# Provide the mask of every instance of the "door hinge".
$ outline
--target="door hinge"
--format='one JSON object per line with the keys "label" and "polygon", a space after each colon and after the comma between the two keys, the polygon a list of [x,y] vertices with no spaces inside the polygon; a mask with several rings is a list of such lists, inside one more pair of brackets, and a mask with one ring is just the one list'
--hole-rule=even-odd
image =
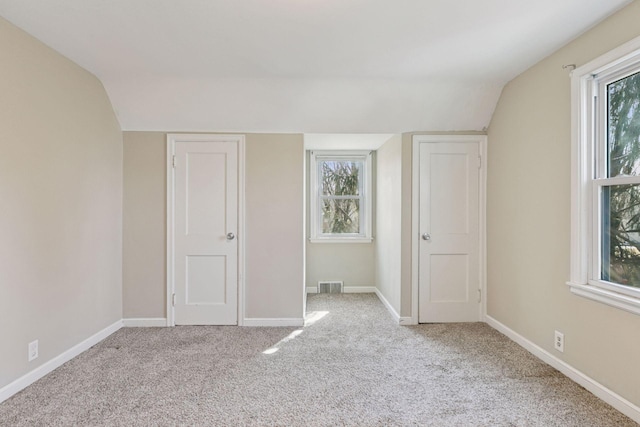
{"label": "door hinge", "polygon": [[174,154],[172,157],[172,167],[175,168],[176,166],[176,157]]}
{"label": "door hinge", "polygon": [[478,302],[479,304],[482,300],[482,290],[480,289],[478,289]]}
{"label": "door hinge", "polygon": [[172,295],[172,306],[175,307],[176,303],[176,295],[174,292]]}
{"label": "door hinge", "polygon": [[482,167],[482,158],[479,154],[478,159],[478,169],[481,169]]}

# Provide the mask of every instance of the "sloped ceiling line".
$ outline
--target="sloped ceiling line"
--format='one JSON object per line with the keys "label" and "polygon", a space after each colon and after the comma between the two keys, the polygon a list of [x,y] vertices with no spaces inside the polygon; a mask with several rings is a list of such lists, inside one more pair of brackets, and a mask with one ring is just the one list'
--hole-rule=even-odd
{"label": "sloped ceiling line", "polygon": [[111,0],[107,2],[89,2],[85,0],[0,0],[0,15],[101,78],[124,130],[209,130],[249,132],[394,133],[420,130],[481,130],[488,125],[503,86],[520,73],[628,3],[632,0],[542,0],[532,1],[496,0],[418,0],[384,1],[358,0],[248,0],[238,1],[216,0]]}

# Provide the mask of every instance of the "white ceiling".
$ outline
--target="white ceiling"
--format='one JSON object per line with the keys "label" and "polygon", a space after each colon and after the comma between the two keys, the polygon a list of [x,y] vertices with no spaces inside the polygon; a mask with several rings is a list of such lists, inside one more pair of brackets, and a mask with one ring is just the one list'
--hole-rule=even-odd
{"label": "white ceiling", "polygon": [[503,85],[514,77],[632,0],[163,0],[0,0],[1,15],[101,78],[124,130],[191,130],[256,132],[367,133],[392,133],[420,130],[480,130],[488,125]]}

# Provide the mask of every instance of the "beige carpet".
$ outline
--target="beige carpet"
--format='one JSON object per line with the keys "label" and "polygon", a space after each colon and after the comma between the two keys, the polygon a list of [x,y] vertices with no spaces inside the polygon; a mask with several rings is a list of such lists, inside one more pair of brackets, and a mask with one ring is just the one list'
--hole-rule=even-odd
{"label": "beige carpet", "polygon": [[178,327],[174,328],[125,328],[0,405],[0,424],[8,426],[106,425],[113,426],[182,425],[215,426],[259,425],[264,426],[567,426],[635,426],[633,422],[485,324],[457,324],[402,327],[395,324],[374,294],[346,295],[316,295],[309,298],[308,309],[317,321],[303,328]]}

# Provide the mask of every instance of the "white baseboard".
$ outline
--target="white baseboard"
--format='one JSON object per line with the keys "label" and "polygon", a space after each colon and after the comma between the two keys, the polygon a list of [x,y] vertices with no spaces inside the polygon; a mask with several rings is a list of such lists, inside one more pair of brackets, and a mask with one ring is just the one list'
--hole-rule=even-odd
{"label": "white baseboard", "polygon": [[345,286],[343,290],[345,294],[346,293],[375,293],[377,289],[373,286]]}
{"label": "white baseboard", "polygon": [[417,324],[412,317],[400,317],[399,320],[399,324],[405,326],[413,325],[417,325]]}
{"label": "white baseboard", "polygon": [[635,421],[640,423],[640,408],[593,379],[522,336],[490,316],[486,315],[485,318],[487,324],[502,333],[515,342],[543,361],[561,372],[572,380],[585,388],[593,394]]}
{"label": "white baseboard", "polygon": [[375,288],[375,292],[377,296],[390,313],[394,320],[396,322],[400,324],[401,320],[400,316],[393,307],[384,296],[377,288]]}
{"label": "white baseboard", "polygon": [[[344,286],[343,293],[375,293],[377,289],[373,286]],[[314,294],[319,292],[316,286],[312,286],[310,287],[306,287],[306,294]]]}
{"label": "white baseboard", "polygon": [[118,330],[123,326],[122,319],[100,331],[48,361],[7,385],[0,389],[0,403],[4,401],[33,383],[80,354],[109,336]]}
{"label": "white baseboard", "polygon": [[304,319],[300,318],[245,318],[243,322],[242,326],[255,327],[302,327],[304,324]]}
{"label": "white baseboard", "polygon": [[123,326],[126,327],[167,327],[167,318],[124,318],[123,321]]}

